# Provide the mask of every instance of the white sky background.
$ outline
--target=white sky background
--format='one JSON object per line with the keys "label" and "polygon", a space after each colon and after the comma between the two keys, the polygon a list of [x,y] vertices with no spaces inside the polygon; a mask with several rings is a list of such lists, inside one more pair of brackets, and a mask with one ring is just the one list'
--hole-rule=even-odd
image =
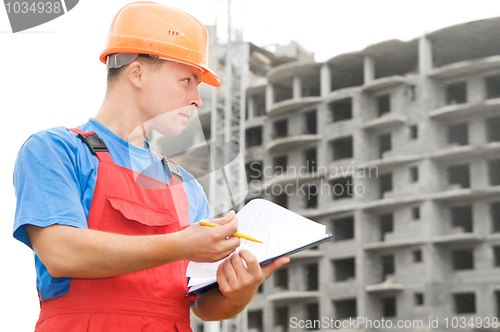
{"label": "white sky background", "polygon": [[[38,301],[36,293],[34,267],[31,250],[12,238],[15,201],[12,179],[13,167],[18,150],[31,133],[54,126],[78,126],[96,113],[104,96],[105,86],[105,69],[98,59],[109,26],[116,12],[129,1],[114,0],[110,1],[82,0],[73,10],[55,20],[21,33],[12,34],[5,9],[0,5],[0,111],[2,115],[0,135],[1,148],[0,197],[2,217],[0,224],[1,296],[0,331],[32,331],[38,316]],[[315,52],[317,61],[324,61],[336,55],[360,50],[372,44],[391,39],[409,40],[444,27],[475,20],[499,16],[500,1],[490,1],[393,1],[311,0],[305,1],[265,0],[251,0],[244,3],[244,39],[260,46],[277,43],[285,44],[295,39],[308,50]],[[205,24],[213,24],[215,20],[215,0],[193,0],[175,1],[167,0],[162,2],[187,11]]]}

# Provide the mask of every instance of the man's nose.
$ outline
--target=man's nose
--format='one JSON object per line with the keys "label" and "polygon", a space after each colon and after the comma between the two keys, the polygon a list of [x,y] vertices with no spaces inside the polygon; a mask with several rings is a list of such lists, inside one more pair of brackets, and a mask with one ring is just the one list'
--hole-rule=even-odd
{"label": "man's nose", "polygon": [[193,105],[195,105],[196,109],[197,107],[198,109],[202,107],[202,103],[203,104],[198,90],[196,88],[196,91],[190,104]]}

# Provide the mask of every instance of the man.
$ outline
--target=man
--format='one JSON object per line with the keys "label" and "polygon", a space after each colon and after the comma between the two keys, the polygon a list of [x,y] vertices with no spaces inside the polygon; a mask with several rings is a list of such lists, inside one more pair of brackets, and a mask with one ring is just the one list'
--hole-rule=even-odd
{"label": "man", "polygon": [[[111,26],[105,49],[99,58],[108,66],[108,85],[105,99],[95,118],[76,129],[54,128],[35,134],[28,139],[19,152],[14,174],[17,202],[14,236],[34,249],[41,310],[36,332],[121,331],[189,331],[189,309],[203,320],[218,320],[230,318],[241,312],[254,295],[258,286],[289,258],[283,257],[262,268],[251,253],[244,251],[227,258],[217,271],[218,287],[195,298],[182,295],[187,292],[185,272],[188,261],[213,262],[224,258],[234,252],[240,240],[232,236],[237,230],[237,221],[232,211],[223,218],[214,220],[222,226],[215,228],[204,227],[195,222],[209,217],[208,203],[201,187],[191,175],[168,160],[153,153],[143,138],[148,130],[155,129],[166,135],[178,135],[194,109],[203,106],[196,88],[201,81],[217,87],[221,81],[208,67],[207,31],[202,24],[185,12],[151,2],[137,2],[125,6],[116,16]],[[144,171],[157,164],[162,165],[161,173]]]}

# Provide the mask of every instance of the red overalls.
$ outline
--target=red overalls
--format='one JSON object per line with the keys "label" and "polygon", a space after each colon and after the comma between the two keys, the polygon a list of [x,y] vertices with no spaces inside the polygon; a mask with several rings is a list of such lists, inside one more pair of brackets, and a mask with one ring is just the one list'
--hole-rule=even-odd
{"label": "red overalls", "polygon": [[[189,318],[190,311],[189,302],[194,301],[193,297],[183,297],[187,290],[187,279],[185,275],[188,261],[180,261],[159,267],[109,278],[97,279],[72,279],[68,293],[55,299],[50,299],[42,302],[40,315],[35,332],[137,332],[190,331]],[[115,164],[105,146],[93,132],[85,133],[71,128],[74,133],[80,133],[82,140],[94,152],[89,143],[101,143],[104,149],[95,149],[95,153],[100,162],[96,184],[88,219],[88,228],[114,233],[129,235],[147,235],[173,233],[181,230],[189,225],[187,197],[181,180],[174,176],[170,178],[170,186],[160,181]]]}

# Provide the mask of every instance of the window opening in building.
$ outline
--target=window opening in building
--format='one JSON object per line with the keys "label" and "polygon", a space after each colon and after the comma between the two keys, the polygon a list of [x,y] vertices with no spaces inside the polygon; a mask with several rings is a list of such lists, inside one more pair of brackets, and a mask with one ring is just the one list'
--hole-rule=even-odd
{"label": "window opening in building", "polygon": [[379,117],[386,113],[388,113],[391,111],[390,96],[390,95],[386,94],[388,95],[384,95],[377,97],[378,116],[380,116]]}
{"label": "window opening in building", "polygon": [[307,185],[304,187],[306,207],[307,209],[312,208],[316,208],[318,205],[318,194],[319,190],[318,186],[313,185],[311,184],[312,185]]}
{"label": "window opening in building", "polygon": [[382,215],[379,217],[380,225],[381,237],[381,241],[385,241],[386,240],[385,235],[388,233],[392,233],[393,231],[393,215],[391,212],[390,214],[386,214]]}
{"label": "window opening in building", "polygon": [[459,293],[454,295],[455,309],[455,313],[459,314],[466,313],[475,313],[476,311],[475,300],[475,293]]}
{"label": "window opening in building", "polygon": [[333,240],[336,241],[340,241],[354,238],[354,217],[350,216],[350,217],[339,219],[333,220],[333,236],[334,236]]}
{"label": "window opening in building", "polygon": [[307,148],[304,150],[305,162],[307,169],[308,173],[312,173],[316,172],[317,168],[317,149],[314,147],[310,148]]}
{"label": "window opening in building", "polygon": [[282,138],[288,136],[288,122],[285,118],[285,120],[275,121],[274,124],[274,134],[276,138]]}
{"label": "window opening in building", "polygon": [[468,124],[466,123],[458,123],[460,124],[456,124],[448,126],[448,143],[450,144],[467,145],[469,144],[468,139]]}
{"label": "window opening in building", "polygon": [[496,318],[500,318],[500,291],[495,291],[496,298],[497,312]]}
{"label": "window opening in building", "polygon": [[247,178],[247,182],[258,181],[262,181],[262,174],[263,176],[262,167],[262,161],[253,161],[251,162],[246,164],[245,166]]}
{"label": "window opening in building", "polygon": [[305,114],[305,124],[306,122],[305,134],[317,134],[317,113],[314,109],[314,111],[310,111],[306,113]]}
{"label": "window opening in building", "polygon": [[196,332],[204,332],[204,323],[201,323],[197,324],[196,328]]}
{"label": "window opening in building", "polygon": [[388,275],[391,275],[395,273],[394,256],[395,255],[385,255],[381,257],[382,265],[382,281],[386,280]]}
{"label": "window opening in building", "polygon": [[447,104],[449,105],[465,103],[467,102],[466,83],[467,82],[461,82],[450,85],[447,86],[446,91]]}
{"label": "window opening in building", "polygon": [[279,269],[274,273],[275,287],[279,288],[282,290],[287,290],[288,288],[288,269],[283,267]]}
{"label": "window opening in building", "polygon": [[469,233],[473,232],[473,219],[472,206],[468,205],[469,206],[464,206],[452,207],[450,210],[451,218],[453,227],[461,227],[463,230],[463,232],[469,232]]}
{"label": "window opening in building", "polygon": [[307,327],[308,330],[319,330],[321,327],[319,313],[319,304],[317,303],[311,303],[306,305],[305,309],[307,314],[307,320],[310,320],[312,323],[311,327]]}
{"label": "window opening in building", "polygon": [[329,106],[332,116],[333,122],[336,122],[344,120],[352,119],[352,98],[347,98],[339,100],[338,100],[329,104]]}
{"label": "window opening in building", "polygon": [[413,207],[412,210],[412,216],[413,220],[420,220],[420,208],[418,207]]}
{"label": "window opening in building", "polygon": [[383,199],[384,197],[384,193],[387,192],[391,192],[393,188],[392,177],[392,173],[388,173],[386,174],[380,175],[379,179],[380,183],[380,198]]}
{"label": "window opening in building", "polygon": [[318,290],[318,264],[316,263],[309,263],[311,264],[306,264],[304,265],[307,283],[307,290],[309,291],[313,291]]}
{"label": "window opening in building", "polygon": [[348,137],[340,138],[332,141],[331,143],[333,154],[333,160],[338,160],[342,159],[351,158],[353,157],[353,142],[352,135]]}
{"label": "window opening in building", "polygon": [[422,262],[422,252],[419,248],[418,250],[414,250],[412,253],[413,257],[413,262]]}
{"label": "window opening in building", "polygon": [[408,128],[410,128],[410,139],[414,140],[418,138],[418,126],[416,125],[412,125]]}
{"label": "window opening in building", "polygon": [[388,297],[383,299],[383,317],[395,317],[396,315],[396,298],[394,297]]}
{"label": "window opening in building", "polygon": [[353,197],[352,196],[354,191],[352,177],[344,177],[346,178],[341,178],[335,179],[332,181],[330,183],[332,187],[332,191],[333,197],[334,200]]}
{"label": "window opening in building", "polygon": [[338,320],[344,319],[352,317],[357,317],[357,310],[356,299],[347,299],[343,300],[333,301],[335,309],[335,313],[336,317],[334,317]]}
{"label": "window opening in building", "polygon": [[265,100],[265,96],[255,96],[253,97],[254,109],[254,117],[257,117],[266,115],[266,109]]}
{"label": "window opening in building", "polygon": [[495,246],[493,247],[494,257],[494,266],[496,267],[500,267],[500,246]]}
{"label": "window opening in building", "polygon": [[415,101],[416,99],[416,86],[414,85],[409,85],[406,90],[406,94],[409,101]]}
{"label": "window opening in building", "polygon": [[265,282],[261,284],[261,286],[260,284],[258,288],[257,293],[263,293],[264,291],[264,286]]}
{"label": "window opening in building", "polygon": [[494,76],[486,77],[486,81],[487,99],[499,98],[500,96],[500,78],[499,74]]}
{"label": "window opening in building", "polygon": [[335,260],[333,262],[335,281],[336,282],[340,282],[355,278],[355,258],[353,257],[354,258],[350,258]]}
{"label": "window opening in building", "polygon": [[290,331],[289,330],[289,320],[288,307],[276,307],[274,311],[274,325],[277,326],[281,326],[281,331],[286,332]]}
{"label": "window opening in building", "polygon": [[453,266],[454,270],[465,270],[474,269],[473,250],[472,248],[466,248],[468,249],[464,249],[456,250],[452,251]]}
{"label": "window opening in building", "polygon": [[419,178],[418,166],[412,166],[414,167],[410,167],[410,172],[411,182],[416,183],[414,182],[418,182]]}
{"label": "window opening in building", "polygon": [[423,293],[415,293],[414,296],[415,305],[420,306],[424,305],[424,297]]}
{"label": "window opening in building", "polygon": [[288,195],[285,193],[281,194],[276,196],[275,195],[276,199],[275,203],[285,208],[288,208]]}
{"label": "window opening in building", "polygon": [[203,134],[206,142],[209,142],[211,138],[211,128],[208,126],[204,127],[202,127]]}
{"label": "window opening in building", "polygon": [[289,100],[293,98],[293,92],[292,88],[291,83],[291,81],[289,86],[287,86],[273,85],[274,99],[274,103],[278,103],[285,100]]}
{"label": "window opening in building", "polygon": [[379,136],[379,158],[383,158],[383,156],[384,152],[392,150],[391,134],[390,133],[386,133]]}
{"label": "window opening in building", "polygon": [[249,309],[248,314],[248,328],[253,331],[252,329],[256,329],[258,332],[263,331],[263,314],[262,310],[254,310],[250,311]]}
{"label": "window opening in building", "polygon": [[246,147],[259,146],[262,144],[262,127],[258,126],[260,127],[255,127],[247,129],[246,132]]}
{"label": "window opening in building", "polygon": [[457,165],[449,166],[448,169],[448,180],[449,184],[456,184],[460,185],[461,188],[468,188],[470,187],[469,166],[468,164],[464,164],[462,165]]}
{"label": "window opening in building", "polygon": [[285,172],[287,172],[287,156],[278,156],[280,157],[275,157],[273,160],[274,171],[276,176],[284,175]]}
{"label": "window opening in building", "polygon": [[[488,169],[489,181],[491,186],[495,186],[500,185],[500,159],[493,159],[488,161]],[[500,131],[500,127],[498,130]]]}
{"label": "window opening in building", "polygon": [[486,123],[487,141],[490,142],[496,142],[500,141],[500,129],[499,131],[500,125],[500,117],[498,116],[496,117],[492,117],[485,119]]}
{"label": "window opening in building", "polygon": [[490,205],[490,210],[492,222],[492,230],[494,233],[499,232],[500,232],[500,202],[495,202]]}

